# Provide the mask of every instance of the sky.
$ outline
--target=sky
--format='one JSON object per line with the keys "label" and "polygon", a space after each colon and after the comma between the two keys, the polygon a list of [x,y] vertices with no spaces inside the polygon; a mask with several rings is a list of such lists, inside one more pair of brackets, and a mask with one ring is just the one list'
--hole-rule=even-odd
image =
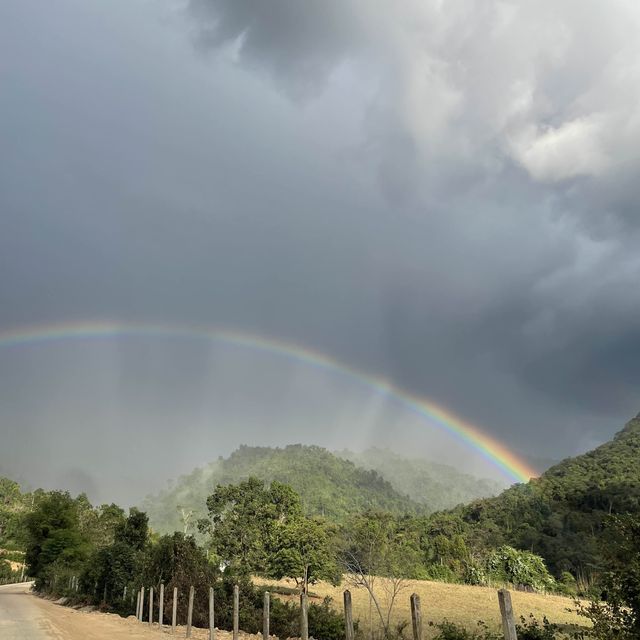
{"label": "sky", "polygon": [[[640,410],[640,217],[638,213],[640,154],[640,7],[635,0],[510,0],[450,1],[290,0],[57,0],[4,0],[0,5],[0,331],[88,322],[222,328],[313,350],[408,393],[429,398],[530,459],[561,459],[607,440]],[[198,339],[153,336],[63,340],[0,348],[0,471],[30,483],[87,490],[94,499],[132,501],[176,476],[245,444],[315,443],[338,449],[380,445],[446,461],[483,476],[497,471],[439,430],[358,382],[274,354]]]}

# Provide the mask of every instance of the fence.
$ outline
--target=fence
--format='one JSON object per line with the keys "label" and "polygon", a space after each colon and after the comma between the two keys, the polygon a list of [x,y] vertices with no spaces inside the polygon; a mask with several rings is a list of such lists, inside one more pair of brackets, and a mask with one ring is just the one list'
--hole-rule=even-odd
{"label": "fence", "polygon": [[[146,612],[146,624],[164,629],[165,594],[164,583],[156,593],[153,587],[140,587],[135,594],[136,603],[135,616],[140,623],[144,622]],[[505,640],[517,640],[517,635],[510,591],[501,588],[497,593],[504,637]],[[412,624],[413,640],[423,640],[421,603],[418,595],[414,593],[410,597],[410,605]],[[345,628],[344,633],[345,640],[355,640],[351,592],[347,589],[343,594]],[[300,597],[300,640],[309,640],[308,615],[308,597],[303,593]],[[216,640],[214,590],[211,585],[208,590],[208,620],[209,640]],[[79,592],[79,582],[77,576],[69,576],[64,585],[60,584],[61,580],[54,576],[48,583],[49,590],[53,591],[62,586],[66,587],[67,593]],[[233,640],[239,640],[239,614],[240,594],[238,584],[233,587]],[[192,632],[193,613],[195,594],[195,586],[190,586],[188,594],[188,602],[185,637],[190,639]],[[270,618],[270,593],[265,590],[263,604],[263,640],[269,640]],[[176,636],[178,622],[177,618],[179,594],[178,587],[173,587],[170,632]],[[134,591],[125,586],[122,595],[122,601],[130,601],[133,607]],[[157,623],[154,623],[154,613],[158,611]],[[106,586],[103,600],[106,601]]]}
{"label": "fence", "polygon": [[[503,631],[505,640],[517,640],[515,621],[510,592],[504,588],[497,591]],[[420,597],[415,593],[410,596],[410,605],[412,624],[413,640],[423,640],[422,625],[422,615]],[[355,640],[351,592],[347,590],[343,593],[344,599],[345,640]],[[309,640],[308,631],[308,597],[303,593],[300,597],[300,640]],[[239,589],[236,584],[233,593],[233,640],[239,640]],[[263,640],[269,640],[270,616],[270,593],[265,591],[263,603]],[[215,640],[215,612],[214,589],[209,587],[209,640]],[[195,589],[192,585],[189,592],[185,637],[190,639],[192,632],[192,620]],[[142,587],[137,594],[136,616],[139,621],[144,622],[146,588]],[[154,598],[154,590],[151,586],[148,591],[147,625],[154,625],[153,613],[156,606]],[[175,636],[177,627],[177,613],[178,591],[176,586],[173,590],[171,633]],[[164,607],[164,585],[162,584],[159,591],[157,605],[159,613],[157,626],[162,629],[164,625],[163,615]]]}

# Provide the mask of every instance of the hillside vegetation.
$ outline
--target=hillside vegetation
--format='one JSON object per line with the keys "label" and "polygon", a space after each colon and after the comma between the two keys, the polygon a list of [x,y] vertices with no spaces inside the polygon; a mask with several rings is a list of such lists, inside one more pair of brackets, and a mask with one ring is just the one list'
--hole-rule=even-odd
{"label": "hillside vegetation", "polygon": [[181,531],[194,533],[196,520],[204,514],[206,499],[218,485],[236,484],[254,476],[266,483],[277,481],[291,486],[300,496],[305,514],[323,516],[330,520],[340,522],[350,515],[367,511],[378,511],[401,515],[422,515],[482,496],[495,494],[498,488],[489,481],[473,478],[445,465],[407,459],[387,450],[372,449],[362,454],[344,452],[336,454],[317,446],[291,445],[281,448],[242,446],[225,459],[221,458],[204,468],[199,468],[180,478],[159,494],[147,497],[141,506],[149,515],[151,527],[160,532]]}
{"label": "hillside vegetation", "polygon": [[492,548],[507,543],[522,549],[530,550],[542,556],[552,571],[559,577],[566,570],[578,577],[588,579],[602,571],[604,564],[602,553],[602,538],[606,530],[605,524],[609,516],[617,514],[640,514],[640,415],[628,423],[611,441],[583,455],[567,459],[551,468],[540,477],[525,485],[516,485],[494,498],[478,501],[456,510],[456,514],[465,524],[467,540],[472,547]]}
{"label": "hillside vegetation", "polygon": [[283,448],[256,447],[242,446],[225,459],[221,458],[204,468],[197,468],[192,473],[182,476],[165,490],[144,500],[142,507],[149,515],[151,527],[161,532],[180,531],[193,533],[195,523],[206,511],[206,499],[218,485],[230,485],[255,477],[267,484],[276,481],[289,485],[300,495],[304,511],[309,515],[319,515],[337,521],[345,518],[348,514],[371,510],[399,513],[420,513],[425,509],[397,491],[375,471],[362,469],[350,461],[340,458],[319,446],[290,445]]}

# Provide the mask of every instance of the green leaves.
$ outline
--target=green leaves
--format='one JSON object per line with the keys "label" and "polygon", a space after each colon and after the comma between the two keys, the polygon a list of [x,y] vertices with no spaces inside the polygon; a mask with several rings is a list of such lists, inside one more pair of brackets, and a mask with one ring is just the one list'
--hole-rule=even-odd
{"label": "green leaves", "polygon": [[210,533],[211,549],[222,564],[232,572],[242,575],[257,574],[278,578],[287,577],[295,579],[305,591],[308,584],[319,579],[325,579],[335,583],[340,580],[340,571],[336,559],[335,537],[337,529],[324,521],[304,516],[299,496],[287,485],[274,481],[267,487],[254,477],[235,485],[219,486],[207,500],[209,519],[201,523],[201,531]]}
{"label": "green leaves", "polygon": [[512,584],[519,587],[530,587],[537,591],[550,591],[556,589],[556,583],[554,579],[549,573],[542,558],[530,552],[517,550],[509,546],[503,546],[490,553],[487,559],[487,572],[493,580]]}
{"label": "green leaves", "polygon": [[302,516],[301,504],[297,495],[288,487],[276,482],[267,488],[259,479],[251,478],[236,485],[217,486],[214,492],[207,498],[208,520],[202,520],[199,526],[202,533],[209,533],[211,549],[223,565],[227,566],[233,572],[243,575],[248,575],[252,573],[266,574],[270,565],[269,554],[275,544],[277,529]]}
{"label": "green leaves", "polygon": [[611,639],[628,640],[640,638],[640,516],[630,514],[609,517],[606,524],[606,534],[603,541],[604,553],[607,559],[608,569],[602,577],[601,582],[605,602],[595,600],[586,606],[578,603],[578,613],[590,620],[593,626],[593,637],[599,640]]}
{"label": "green leaves", "polygon": [[336,558],[336,527],[321,520],[299,515],[288,522],[277,525],[274,532],[269,573],[271,577],[278,579],[288,577],[295,579],[302,587],[303,591],[307,591],[307,585],[323,579],[334,584],[340,584],[341,571]]}

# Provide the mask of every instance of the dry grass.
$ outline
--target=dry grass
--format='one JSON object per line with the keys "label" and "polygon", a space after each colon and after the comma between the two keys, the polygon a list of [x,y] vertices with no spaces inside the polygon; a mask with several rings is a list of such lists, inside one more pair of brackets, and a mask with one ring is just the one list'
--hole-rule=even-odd
{"label": "dry grass", "polygon": [[[413,581],[407,581],[407,585],[399,595],[392,618],[394,625],[403,622],[410,623],[409,596],[415,592],[420,596],[424,623],[425,638],[430,638],[434,635],[427,625],[428,621],[440,622],[446,619],[472,629],[480,619],[496,630],[500,624],[499,608],[496,590],[492,588],[424,581]],[[565,597],[512,591],[512,601],[516,616],[528,616],[532,612],[540,621],[544,615],[552,622],[563,624],[584,624],[584,621],[566,610],[574,607],[572,599]],[[370,626],[369,609],[369,596],[363,588],[356,589],[344,583],[338,588],[326,583],[315,584],[310,588],[311,594],[320,599],[330,595],[335,607],[342,607],[342,591],[347,588],[351,589],[355,620],[359,619],[361,629],[368,630]],[[285,580],[278,582],[256,579],[257,584],[276,584],[287,587],[296,586],[290,581]],[[374,610],[373,626],[377,627],[376,615]],[[384,592],[376,590],[376,595],[382,597]],[[409,625],[405,636],[411,636]],[[277,596],[287,599],[291,596]]]}

